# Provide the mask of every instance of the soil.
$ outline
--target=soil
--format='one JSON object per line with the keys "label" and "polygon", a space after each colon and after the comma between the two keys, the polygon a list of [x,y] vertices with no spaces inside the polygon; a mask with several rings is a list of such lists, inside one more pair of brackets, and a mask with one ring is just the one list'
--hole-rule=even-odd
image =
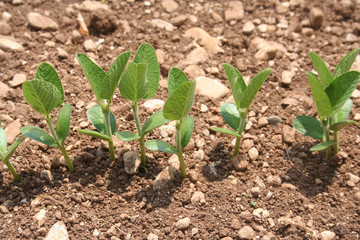
{"label": "soil", "polygon": [[[285,13],[277,14],[278,1],[243,1],[245,12],[243,19],[230,24],[224,20],[224,11],[229,8],[226,1],[196,1],[178,0],[179,8],[167,14],[159,1],[153,0],[148,8],[143,1],[106,1],[115,16],[107,18],[97,12],[96,19],[103,22],[90,29],[90,35],[85,35],[76,42],[71,40],[72,30],[78,30],[77,14],[67,9],[82,2],[77,0],[22,0],[20,5],[6,0],[0,4],[1,12],[9,12],[12,16],[10,23],[12,36],[25,47],[25,52],[5,52],[7,58],[1,60],[0,77],[2,82],[8,84],[16,73],[25,73],[28,79],[32,79],[39,63],[46,61],[54,66],[63,82],[66,102],[72,105],[71,132],[66,142],[69,154],[73,157],[76,171],[73,175],[58,161],[62,154],[55,148],[50,148],[29,139],[22,143],[11,160],[20,174],[21,182],[14,182],[10,173],[1,166],[0,185],[0,203],[3,207],[0,214],[0,239],[42,239],[56,222],[63,221],[71,239],[151,239],[149,233],[157,235],[159,239],[240,239],[237,232],[245,226],[253,228],[258,239],[311,239],[311,231],[321,232],[329,230],[337,235],[331,239],[360,239],[360,207],[354,198],[360,183],[348,184],[345,173],[360,175],[360,126],[356,123],[340,132],[341,153],[327,162],[323,152],[310,152],[309,148],[318,142],[297,133],[287,141],[287,126],[291,126],[295,117],[301,114],[316,116],[316,110],[305,73],[314,69],[307,51],[311,50],[320,54],[333,71],[340,58],[359,45],[359,41],[346,41],[345,36],[353,31],[360,20],[360,4],[353,2],[346,8],[338,1],[301,1],[298,7],[291,6]],[[110,161],[106,144],[75,132],[81,122],[86,121],[86,108],[96,100],[84,75],[74,58],[74,54],[84,52],[84,39],[104,40],[95,53],[89,53],[106,71],[115,57],[124,50],[135,51],[143,41],[165,52],[161,70],[161,84],[155,98],[167,100],[167,71],[184,59],[191,50],[192,39],[183,37],[184,32],[193,27],[200,27],[213,36],[222,36],[222,52],[210,56],[200,67],[206,71],[206,76],[217,79],[230,88],[221,64],[225,62],[240,67],[243,75],[252,77],[270,64],[273,72],[253,102],[250,115],[253,123],[241,145],[241,153],[246,156],[252,146],[260,152],[256,161],[249,161],[246,171],[236,171],[229,162],[233,147],[233,138],[210,131],[212,125],[225,126],[218,110],[231,94],[216,100],[198,95],[190,114],[196,119],[192,142],[185,152],[186,169],[192,173],[192,179],[176,177],[172,184],[162,191],[154,191],[152,186],[157,175],[167,166],[170,155],[157,152],[148,152],[148,174],[141,173],[131,176],[124,172],[122,156],[128,149],[139,150],[136,142],[126,143],[116,140],[117,162]],[[256,28],[250,35],[243,34],[241,28],[249,20],[275,26],[281,19],[301,21],[308,18],[310,10],[317,6],[323,11],[325,18],[323,25],[309,36],[300,32],[290,37],[285,36],[286,28],[282,33],[275,30],[262,33]],[[37,125],[46,129],[45,119],[28,106],[23,97],[20,86],[11,89],[10,95],[0,101],[0,114],[9,116],[1,122],[5,127],[18,118],[23,126]],[[287,54],[276,56],[272,61],[262,61],[255,58],[256,49],[250,42],[257,36],[282,44],[287,50]],[[120,130],[136,131],[129,103],[118,91],[111,105]],[[59,30],[47,32],[29,28],[26,16],[31,10],[47,15],[59,24]],[[178,15],[195,15],[198,21],[187,20],[171,32],[153,27],[148,20],[160,18],[168,22]],[[276,115],[283,121],[275,127],[269,125],[259,127],[259,118]],[[289,86],[281,83],[282,71],[291,69],[292,65],[298,67]],[[191,203],[191,197],[195,191],[204,192],[206,203]],[[178,219],[190,217],[191,227],[179,231],[176,226]],[[117,18],[129,22],[130,32],[126,32],[123,25],[113,25]],[[152,112],[144,108],[141,102],[140,117],[143,122]],[[39,222],[33,218],[42,209],[46,210],[46,219]],[[350,118],[360,111],[360,99],[353,99],[355,103]],[[269,215],[257,216],[252,213],[259,208],[267,210]],[[69,57],[59,57],[56,47],[65,49]],[[205,153],[204,160],[193,157],[201,148]],[[261,195],[255,196],[250,190],[260,185]],[[290,219],[298,224],[280,224],[283,218]],[[149,138],[161,138],[158,130],[151,133]],[[297,104],[284,104],[284,99],[295,99]],[[43,170],[50,170],[53,178],[49,180]],[[219,22],[211,13],[210,8],[220,16]],[[83,13],[85,20],[89,23],[90,13]],[[208,111],[201,112],[201,103],[208,107]],[[220,71],[205,70],[210,67],[216,67]],[[45,42],[55,41],[55,47]],[[270,181],[279,177],[282,182]]]}

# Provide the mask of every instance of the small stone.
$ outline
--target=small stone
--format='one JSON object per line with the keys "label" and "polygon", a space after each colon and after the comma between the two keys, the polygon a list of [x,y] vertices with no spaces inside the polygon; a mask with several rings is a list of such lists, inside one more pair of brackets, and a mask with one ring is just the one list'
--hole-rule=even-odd
{"label": "small stone", "polygon": [[205,48],[209,54],[215,54],[219,52],[223,52],[223,51],[220,46],[221,44],[220,40],[218,38],[214,37],[211,36],[211,35],[201,28],[197,27],[189,29],[185,32],[185,37],[193,38],[196,40],[200,40],[200,44],[205,47]]}
{"label": "small stone", "polygon": [[315,29],[317,29],[321,27],[323,23],[324,19],[324,14],[320,8],[315,8],[317,7],[313,8],[312,8],[309,14],[310,22],[311,22],[311,26]]}
{"label": "small stone", "polygon": [[86,51],[91,52],[95,52],[97,51],[97,47],[93,40],[89,39],[87,40],[85,40],[84,43],[84,47]]}
{"label": "small stone", "polygon": [[360,113],[356,113],[354,117],[355,122],[356,121],[360,121]]}
{"label": "small stone", "polygon": [[191,203],[194,204],[200,203],[201,204],[206,204],[205,196],[204,193],[200,192],[201,191],[198,191],[194,192],[194,193],[191,198]]}
{"label": "small stone", "polygon": [[346,179],[351,181],[356,184],[357,183],[359,183],[360,179],[359,177],[351,173],[346,173],[345,176]]}
{"label": "small stone", "polygon": [[171,22],[174,26],[179,27],[185,23],[188,18],[188,16],[186,15],[180,15],[171,19]]}
{"label": "small stone", "polygon": [[281,180],[280,176],[276,175],[273,176],[272,174],[271,176],[267,177],[266,182],[270,184],[272,186],[277,187],[281,186],[282,181]]}
{"label": "small stone", "polygon": [[249,226],[247,226],[243,227],[240,231],[239,229],[238,236],[240,239],[249,240],[253,239],[255,235],[255,231]]}
{"label": "small stone", "polygon": [[[46,209],[41,209],[38,213],[33,216],[33,219],[39,222],[45,223],[44,222],[46,215],[47,212]],[[42,225],[41,223],[40,225]]]}
{"label": "small stone", "polygon": [[162,7],[166,10],[165,11],[169,12],[169,13],[174,11],[179,7],[178,3],[173,0],[163,0],[161,3]]}
{"label": "small stone", "polygon": [[60,221],[59,221],[52,226],[47,235],[44,239],[45,240],[69,240],[69,238],[67,230],[65,225],[64,222]]}
{"label": "small stone", "polygon": [[63,49],[59,47],[55,48],[57,49],[58,57],[64,59],[68,58],[68,53]]}
{"label": "small stone", "polygon": [[282,131],[282,133],[283,139],[286,143],[291,144],[295,143],[295,130],[289,126],[288,125],[284,125]]}
{"label": "small stone", "polygon": [[159,238],[156,234],[152,233],[151,233],[147,236],[147,240],[158,240]]}
{"label": "small stone", "polygon": [[199,231],[199,229],[197,228],[192,228],[191,232],[192,236],[195,236]]}
{"label": "small stone", "polygon": [[194,154],[194,159],[197,159],[201,161],[205,159],[205,154],[204,150],[200,149]]}
{"label": "small stone", "polygon": [[356,98],[354,99],[360,98],[360,90],[356,89],[355,89],[351,95],[351,98]]}
{"label": "small stone", "polygon": [[41,170],[40,176],[41,178],[50,182],[53,182],[54,179],[52,174],[50,170],[43,170],[42,172]]}
{"label": "small stone", "polygon": [[242,19],[244,16],[244,12],[243,3],[240,1],[232,1],[228,3],[228,9],[224,12],[225,18],[226,21],[229,22],[233,20],[237,21],[238,20]]}
{"label": "small stone", "polygon": [[20,130],[21,126],[20,119],[17,119],[8,125],[8,126],[5,130],[5,131],[7,138],[8,144],[12,144],[16,139],[19,134],[20,134]]}
{"label": "small stone", "polygon": [[357,42],[358,40],[357,36],[353,35],[355,34],[349,33],[348,33],[345,38],[345,41],[348,42]]}
{"label": "small stone", "polygon": [[2,205],[0,207],[0,213],[5,214],[9,213],[9,212],[8,208]]}
{"label": "small stone", "polygon": [[186,218],[181,219],[175,224],[177,225],[175,225],[178,230],[184,230],[188,229],[191,223],[190,218],[186,217]]}
{"label": "small stone", "polygon": [[190,170],[188,174],[189,179],[193,182],[196,183],[198,180],[198,172],[194,170]]}
{"label": "small stone", "polygon": [[354,199],[358,202],[360,202],[360,191],[356,192],[354,195]]}
{"label": "small stone", "polygon": [[83,121],[81,122],[80,123],[80,128],[85,128],[89,126],[89,123],[87,121]]}
{"label": "small stone", "polygon": [[257,217],[262,219],[263,218],[267,218],[271,215],[270,214],[267,210],[260,208],[258,208],[253,211],[253,215]]}
{"label": "small stone", "polygon": [[315,183],[319,185],[323,183],[321,179],[317,178],[315,179]]}
{"label": "small stone", "polygon": [[251,187],[251,192],[254,197],[258,197],[261,193],[261,188],[259,187],[253,187],[252,189]]}
{"label": "small stone", "polygon": [[98,237],[100,234],[99,230],[95,229],[94,230],[92,235],[95,237]]}
{"label": "small stone", "polygon": [[242,31],[245,35],[249,35],[254,31],[255,27],[255,26],[252,21],[247,21],[244,25],[242,29]]}
{"label": "small stone", "polygon": [[205,73],[203,69],[196,65],[191,65],[187,66],[184,70],[184,71],[190,79],[195,79],[197,77],[201,76],[205,76]]}
{"label": "small stone", "polygon": [[296,190],[296,186],[292,185],[294,184],[287,183],[283,183],[281,186],[282,188],[292,190]]}
{"label": "small stone", "polygon": [[349,180],[345,182],[347,183],[346,184],[347,186],[352,188],[355,187],[355,183]]}
{"label": "small stone", "polygon": [[73,30],[72,33],[72,42],[75,43],[80,43],[82,40],[82,36],[80,32],[76,30]]}
{"label": "small stone", "polygon": [[264,127],[268,125],[268,119],[265,117],[261,117],[258,122],[260,128]]}
{"label": "small stone", "polygon": [[330,231],[324,231],[320,233],[321,239],[322,240],[332,240],[336,239],[336,234],[334,232]]}
{"label": "small stone", "polygon": [[230,227],[235,230],[239,230],[241,228],[241,224],[239,220],[235,218],[236,219],[232,219]]}
{"label": "small stone", "polygon": [[9,38],[3,37],[0,36],[0,49],[1,49],[5,51],[19,52],[23,52],[25,50],[23,46],[15,41]]}
{"label": "small stone", "polygon": [[5,12],[5,10],[2,14],[2,18],[5,22],[9,22],[12,16],[9,12]]}
{"label": "small stone", "polygon": [[14,88],[15,87],[22,85],[26,80],[26,74],[20,73],[19,74],[15,74],[12,80],[13,81],[9,81],[9,85]]}
{"label": "small stone", "polygon": [[259,154],[258,150],[254,147],[250,149],[248,153],[249,157],[251,161],[256,161],[257,157],[258,159]]}
{"label": "small stone", "polygon": [[236,170],[240,171],[244,171],[246,170],[248,165],[248,161],[246,161],[246,159],[244,155],[240,154],[239,154],[232,160],[232,164]]}
{"label": "small stone", "polygon": [[223,84],[220,81],[206,77],[201,76],[196,78],[196,92],[201,95],[205,96],[212,99],[218,99],[224,97],[229,91],[229,89]]}
{"label": "small stone", "polygon": [[283,121],[282,120],[280,117],[276,116],[270,116],[269,118],[268,116],[268,120],[267,118],[269,124],[272,126],[276,126]]}
{"label": "small stone", "polygon": [[3,35],[10,35],[11,31],[12,30],[10,25],[6,22],[4,21],[0,21],[0,34]]}
{"label": "small stone", "polygon": [[170,32],[174,31],[174,26],[170,23],[160,19],[153,19],[149,21],[153,26],[154,27],[156,28],[163,29]]}
{"label": "small stone", "polygon": [[145,102],[144,103],[144,107],[148,109],[154,110],[163,108],[163,107],[165,103],[163,100],[159,99],[153,99],[149,100]]}
{"label": "small stone", "polygon": [[137,152],[131,151],[129,151],[125,153],[123,157],[124,164],[124,168],[126,173],[131,175],[135,174],[140,166],[141,163],[140,158]]}
{"label": "small stone", "polygon": [[59,28],[57,23],[51,19],[38,13],[32,12],[30,12],[27,17],[27,19],[31,27],[42,30],[47,30],[54,31],[59,29],[57,28]]}
{"label": "small stone", "polygon": [[259,31],[263,33],[267,32],[268,27],[267,24],[261,24],[257,27]]}
{"label": "small stone", "polygon": [[79,9],[83,11],[91,12],[95,11],[99,9],[108,10],[109,8],[107,4],[102,3],[99,1],[85,0],[87,1],[84,1],[80,4]]}
{"label": "small stone", "polygon": [[282,75],[281,83],[285,85],[285,86],[289,86],[292,80],[293,74],[289,71],[284,71],[283,70]]}
{"label": "small stone", "polygon": [[[200,111],[204,113],[208,111],[208,107],[206,105],[202,104],[201,103],[200,110]],[[360,113],[359,115],[359,121],[360,119]],[[355,120],[355,117],[354,118]]]}

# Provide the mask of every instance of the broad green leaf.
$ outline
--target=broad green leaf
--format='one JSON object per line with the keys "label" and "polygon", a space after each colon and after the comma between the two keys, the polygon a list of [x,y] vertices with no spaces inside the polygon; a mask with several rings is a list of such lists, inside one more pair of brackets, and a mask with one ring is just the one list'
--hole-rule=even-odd
{"label": "broad green leaf", "polygon": [[115,133],[116,137],[117,137],[123,141],[127,142],[128,141],[137,140],[141,138],[139,135],[132,132],[126,131],[119,131]]}
{"label": "broad green leaf", "polygon": [[58,137],[61,142],[64,142],[68,135],[70,127],[71,109],[71,108],[70,104],[65,104],[60,110],[58,114],[58,116],[56,124],[56,132]]}
{"label": "broad green leaf", "polygon": [[[103,134],[107,135],[105,124],[105,117],[102,112],[100,105],[96,105],[92,107],[87,111],[87,116],[89,120],[99,132],[103,133]],[[112,112],[110,110],[110,122],[112,134],[114,134],[116,129],[116,121],[114,116]]]}
{"label": "broad green leaf", "polygon": [[257,93],[271,72],[272,71],[270,68],[266,68],[268,69],[265,69],[259,73],[252,79],[247,87],[244,91],[240,98],[239,103],[239,107],[242,108],[249,108],[251,104]]}
{"label": "broad green leaf", "polygon": [[36,76],[35,79],[39,80],[43,80],[48,82],[52,84],[57,88],[61,95],[61,101],[56,107],[60,106],[64,101],[64,93],[62,84],[60,79],[56,71],[50,64],[46,63],[41,63],[38,67],[36,72]]}
{"label": "broad green leaf", "polygon": [[327,142],[323,142],[314,146],[311,149],[310,147],[310,151],[320,151],[324,150],[333,145],[336,143],[336,140],[334,140]]}
{"label": "broad green leaf", "polygon": [[121,80],[119,86],[120,91],[123,97],[124,97],[132,101],[136,102],[140,99],[144,98],[147,93],[148,88],[146,78],[146,71],[147,67],[146,63],[139,63],[139,64],[132,62],[130,62],[125,72],[121,78]]}
{"label": "broad green leaf", "polygon": [[27,81],[23,83],[23,94],[25,99],[32,108],[42,114],[47,115],[62,102],[62,96],[58,89],[51,83],[41,80],[30,80],[32,81]]}
{"label": "broad green leaf", "polygon": [[360,72],[354,71],[350,71],[341,75],[334,80],[325,91],[329,98],[332,106],[332,114],[335,114],[345,103],[350,97],[353,92],[357,86],[360,80]]}
{"label": "broad green leaf", "polygon": [[168,77],[168,96],[171,96],[174,91],[182,84],[185,82],[190,82],[188,78],[184,72],[178,68],[172,68],[169,70]]}
{"label": "broad green leaf", "polygon": [[40,142],[46,145],[56,147],[58,146],[55,139],[46,132],[43,130],[37,127],[32,126],[28,126],[26,127],[22,127],[20,131],[21,133],[27,137]]}
{"label": "broad green leaf", "polygon": [[137,63],[146,63],[147,65],[147,69],[146,73],[148,86],[147,94],[142,98],[146,99],[149,99],[155,96],[156,93],[158,89],[160,72],[159,65],[156,53],[154,49],[151,45],[144,43],[142,44],[141,44],[135,56],[134,62]]}
{"label": "broad green leaf", "polygon": [[330,85],[333,80],[333,77],[331,73],[327,67],[324,61],[314,52],[309,52],[309,54],[315,67],[315,68],[318,73],[319,77],[324,89],[325,89]]}
{"label": "broad green leaf", "polygon": [[220,108],[220,112],[223,118],[228,125],[235,130],[238,131],[240,122],[240,115],[236,105],[233,103],[224,103]]}
{"label": "broad green leaf", "polygon": [[194,97],[196,84],[195,80],[191,82],[186,82],[180,85],[170,97],[169,97],[165,103],[163,110],[164,114],[164,117],[170,120],[181,120],[187,115],[191,108],[194,101]]}
{"label": "broad green leaf", "polygon": [[178,152],[171,144],[164,142],[160,140],[150,140],[145,142],[145,145],[149,150],[154,151],[159,151],[174,154],[178,154]]}
{"label": "broad green leaf", "polygon": [[151,115],[145,122],[142,127],[142,134],[145,135],[154,129],[161,126],[166,123],[170,121],[163,116],[163,111],[159,111]]}
{"label": "broad green leaf", "polygon": [[227,134],[238,137],[242,137],[241,136],[240,134],[229,129],[227,129],[216,127],[212,127],[211,130],[222,133]]}
{"label": "broad green leaf", "polygon": [[294,129],[298,132],[304,135],[317,139],[323,139],[324,137],[324,131],[320,121],[319,121],[313,117],[301,115],[303,116],[299,116],[294,120],[293,125]]}
{"label": "broad green leaf", "polygon": [[9,148],[6,154],[5,159],[6,160],[10,159],[10,158],[16,149],[23,140],[24,140],[25,136],[22,136],[14,142]]}
{"label": "broad green leaf", "polygon": [[337,78],[338,77],[344,73],[350,70],[351,67],[356,58],[360,52],[360,48],[356,48],[349,53],[343,58],[341,60],[337,66],[333,74],[333,78]]}
{"label": "broad green leaf", "polygon": [[104,134],[99,132],[86,129],[77,129],[75,130],[86,135],[90,136],[104,140],[109,141],[111,140],[111,138]]}
{"label": "broad green leaf", "polygon": [[194,118],[191,116],[189,116],[183,119],[185,120],[182,121],[181,134],[181,144],[182,148],[186,147],[190,140],[193,132],[194,122]]}
{"label": "broad green leaf", "polygon": [[313,73],[309,72],[308,71],[307,75],[311,88],[314,98],[317,108],[319,116],[330,116],[332,112],[332,106],[329,98],[320,82]]}
{"label": "broad green leaf", "polygon": [[336,121],[343,121],[347,120],[350,114],[352,109],[353,101],[349,98],[345,103],[339,110],[336,114]]}
{"label": "broad green leaf", "polygon": [[82,54],[77,54],[76,56],[79,63],[83,71],[91,86],[98,101],[99,103],[103,98],[101,97],[102,83],[103,80],[107,75],[103,69],[101,68],[87,57],[86,55]]}
{"label": "broad green leaf", "polygon": [[356,123],[356,121],[346,120],[344,121],[340,121],[333,124],[328,128],[333,131],[338,131],[345,127],[346,127],[355,123]]}
{"label": "broad green leaf", "polygon": [[233,96],[237,107],[240,107],[240,98],[242,94],[245,90],[247,86],[240,73],[237,69],[228,64],[224,63],[223,66],[230,84]]}
{"label": "broad green leaf", "polygon": [[0,152],[4,154],[6,153],[7,147],[7,137],[5,132],[4,129],[3,130],[0,126]]}

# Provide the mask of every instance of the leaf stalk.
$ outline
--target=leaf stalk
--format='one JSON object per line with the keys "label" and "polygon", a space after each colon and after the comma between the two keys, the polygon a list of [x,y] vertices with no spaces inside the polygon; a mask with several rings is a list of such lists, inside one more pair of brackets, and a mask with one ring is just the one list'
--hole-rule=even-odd
{"label": "leaf stalk", "polygon": [[145,168],[146,168],[146,161],[145,146],[144,135],[142,131],[141,125],[138,113],[138,103],[136,100],[134,103],[133,101],[131,105],[132,107],[134,116],[136,125],[138,131],[138,135],[140,136],[139,142],[140,146],[141,158],[141,166]]}
{"label": "leaf stalk", "polygon": [[183,153],[183,151],[181,143],[181,137],[182,121],[178,121],[176,125],[176,133],[175,137],[177,149],[178,153],[177,154],[180,162],[181,176],[183,178],[187,177],[186,176],[186,167],[182,153]]}
{"label": "leaf stalk", "polygon": [[113,161],[117,161],[116,160],[113,141],[112,136],[111,124],[110,119],[110,102],[107,100],[103,100],[100,105],[105,122],[105,127],[107,135],[110,139],[108,142],[109,148],[110,159]]}
{"label": "leaf stalk", "polygon": [[248,110],[248,108],[244,109],[239,108],[240,118],[238,133],[240,136],[241,137],[236,137],[236,141],[233,154],[230,160],[232,162],[235,157],[239,154],[240,144],[242,136],[242,134],[245,128],[246,123],[246,119]]}

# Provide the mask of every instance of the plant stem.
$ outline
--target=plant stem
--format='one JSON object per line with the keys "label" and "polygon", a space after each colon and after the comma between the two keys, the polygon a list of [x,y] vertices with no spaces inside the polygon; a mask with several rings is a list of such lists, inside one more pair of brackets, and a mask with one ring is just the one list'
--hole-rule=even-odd
{"label": "plant stem", "polygon": [[6,157],[1,151],[0,153],[0,158],[3,162],[8,168],[9,169],[13,176],[15,181],[18,182],[20,181],[20,179],[15,168],[14,167],[9,161],[8,158],[9,158],[8,153]]}
{"label": "plant stem", "polygon": [[52,120],[50,115],[47,115],[46,118],[46,120],[49,126],[50,130],[51,133],[55,140],[56,140],[58,147],[62,153],[67,164],[70,172],[72,173],[75,171],[74,167],[72,163],[72,161],[67,152],[64,146],[64,145],[59,139],[53,125]]}
{"label": "plant stem", "polygon": [[182,121],[178,121],[176,125],[176,133],[175,137],[177,149],[178,153],[177,154],[180,162],[181,176],[183,178],[187,177],[186,176],[186,167],[182,153],[183,153],[183,150],[181,144],[181,135]]}
{"label": "plant stem", "polygon": [[144,137],[142,130],[140,121],[138,113],[138,103],[136,102],[132,102],[132,107],[135,120],[136,125],[138,132],[139,137],[140,135],[139,143],[140,143],[141,161],[141,166],[145,168],[146,166],[146,162],[145,145]]}
{"label": "plant stem", "polygon": [[[322,119],[321,117],[321,122],[324,132],[326,142],[329,142],[330,140],[330,136],[328,128],[328,124],[329,120],[327,117],[323,117]],[[326,160],[328,160],[331,156],[331,146],[326,149]]]}
{"label": "plant stem", "polygon": [[334,140],[336,140],[336,143],[334,145],[334,154],[337,154],[339,150],[339,146],[338,135],[338,131],[334,131]]}
{"label": "plant stem", "polygon": [[245,127],[246,122],[247,110],[248,109],[241,109],[239,110],[240,114],[240,119],[238,133],[240,136],[238,137],[236,137],[236,141],[234,151],[232,156],[230,160],[232,162],[234,158],[238,155],[240,146],[241,138],[241,136],[242,134]]}
{"label": "plant stem", "polygon": [[105,119],[105,127],[107,135],[110,139],[108,142],[109,148],[110,159],[113,161],[116,161],[114,146],[112,138],[112,134],[110,116],[110,103],[108,102],[104,102],[106,103],[100,104],[104,119]]}

